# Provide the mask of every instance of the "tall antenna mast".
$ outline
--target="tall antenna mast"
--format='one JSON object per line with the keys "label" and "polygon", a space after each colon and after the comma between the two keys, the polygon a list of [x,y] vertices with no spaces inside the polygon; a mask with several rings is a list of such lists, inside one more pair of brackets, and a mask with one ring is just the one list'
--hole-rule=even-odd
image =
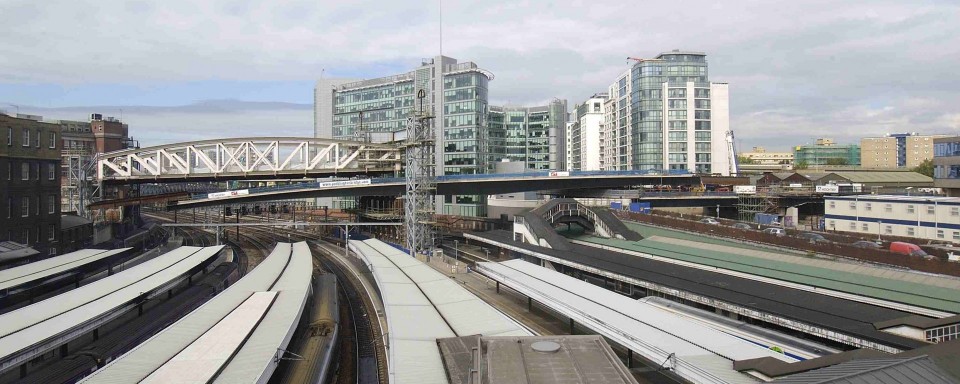
{"label": "tall antenna mast", "polygon": [[439,52],[441,57],[443,54],[443,44],[442,25],[443,27],[442,20],[442,0],[438,0],[438,4],[439,26]]}

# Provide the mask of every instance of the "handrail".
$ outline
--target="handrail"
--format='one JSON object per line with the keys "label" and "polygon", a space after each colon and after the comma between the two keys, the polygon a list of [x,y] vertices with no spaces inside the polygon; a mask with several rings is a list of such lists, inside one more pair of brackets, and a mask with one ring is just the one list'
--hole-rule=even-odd
{"label": "handrail", "polygon": [[[575,171],[569,172],[569,176],[551,176],[551,171],[516,173],[487,174],[449,175],[435,177],[436,181],[440,182],[449,181],[517,178],[526,179],[548,177],[554,177],[558,178],[569,177],[614,176],[624,176],[665,175],[672,176],[695,175],[685,170],[670,170],[665,173],[654,170],[646,170],[642,171]],[[321,182],[317,181],[267,187],[247,188],[248,194],[299,189],[318,188]],[[381,184],[406,182],[404,177],[379,177],[369,179],[371,184]],[[202,199],[207,197],[200,195],[192,199]]]}

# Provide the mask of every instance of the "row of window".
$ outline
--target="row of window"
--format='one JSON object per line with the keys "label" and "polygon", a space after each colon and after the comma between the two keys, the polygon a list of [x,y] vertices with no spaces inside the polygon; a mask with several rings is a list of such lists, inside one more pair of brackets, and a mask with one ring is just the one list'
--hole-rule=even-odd
{"label": "row of window", "polygon": [[944,342],[960,338],[960,325],[955,324],[931,329],[925,331],[925,337],[926,341],[937,343]]}
{"label": "row of window", "polygon": [[[26,181],[31,180],[41,180],[41,168],[39,162],[22,161],[20,169],[20,180]],[[47,180],[55,180],[57,172],[55,163],[47,163],[46,172]],[[13,161],[7,162],[7,171],[6,180],[13,180],[14,168]]]}
{"label": "row of window", "polygon": [[934,157],[943,157],[960,156],[960,141],[954,141],[952,142],[946,142],[938,143],[934,144]]}
{"label": "row of window", "polygon": [[[31,129],[27,128],[21,128],[21,135],[22,139],[20,143],[22,147],[31,147]],[[33,138],[33,145],[37,148],[41,148],[42,136],[42,132],[40,129],[36,129]],[[48,148],[53,149],[57,148],[56,133],[52,132],[48,132]],[[7,146],[13,146],[15,137],[14,132],[14,128],[8,126],[7,135]]]}
{"label": "row of window", "polygon": [[[20,205],[19,217],[30,217],[31,213],[31,204],[33,207],[34,216],[41,216],[41,210],[41,196],[24,196],[19,199]],[[47,195],[47,214],[56,214],[58,203],[56,195]],[[8,197],[7,202],[7,213],[6,217],[10,218],[14,217],[15,205],[18,202],[12,197]]]}
{"label": "row of window", "polygon": [[[947,231],[942,229],[936,229],[936,239],[947,239]],[[883,233],[889,235],[894,235],[893,225],[883,225]],[[906,227],[906,236],[916,236],[916,227]],[[871,232],[870,227],[868,223],[860,223],[860,232]],[[960,231],[951,231],[951,239],[955,241],[960,241]],[[857,231],[857,222],[849,222],[849,231]],[[831,228],[836,229],[836,221],[832,220],[828,223]]]}
{"label": "row of window", "polygon": [[[21,236],[17,238],[13,230],[9,230],[7,234],[8,241],[14,241],[31,246],[41,243],[42,238],[44,231],[38,226],[32,229],[30,228],[23,228],[20,232]],[[58,237],[57,228],[54,224],[47,225],[46,237],[46,241],[56,241]],[[56,248],[51,247],[48,253],[52,255],[56,254]]]}
{"label": "row of window", "polygon": [[[916,213],[916,206],[913,204],[907,204],[905,207],[905,212],[909,214]],[[926,207],[926,213],[930,215],[936,214],[936,205],[928,205]],[[950,207],[950,216],[960,216],[960,207]],[[893,213],[893,204],[884,204],[883,209],[885,213]],[[872,211],[873,204],[869,202],[865,202],[863,206],[865,211]],[[855,201],[849,203],[849,209],[857,209],[857,202]],[[829,208],[836,208],[836,201],[829,201]]]}

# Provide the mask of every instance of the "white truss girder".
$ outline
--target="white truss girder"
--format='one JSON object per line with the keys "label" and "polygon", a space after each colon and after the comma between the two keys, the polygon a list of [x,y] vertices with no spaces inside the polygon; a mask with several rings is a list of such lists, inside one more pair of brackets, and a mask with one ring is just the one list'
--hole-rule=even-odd
{"label": "white truss girder", "polygon": [[229,174],[269,173],[274,174],[304,174],[314,172],[331,172],[379,169],[400,169],[401,149],[391,145],[312,138],[239,138],[181,143],[138,149],[123,150],[102,155],[97,162],[97,176],[99,180],[112,179],[150,179],[173,176],[188,177],[214,177]]}

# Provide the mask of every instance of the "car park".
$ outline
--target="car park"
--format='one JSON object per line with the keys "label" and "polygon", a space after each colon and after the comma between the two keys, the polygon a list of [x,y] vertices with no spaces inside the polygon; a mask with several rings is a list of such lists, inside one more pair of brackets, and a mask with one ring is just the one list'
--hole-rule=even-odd
{"label": "car park", "polygon": [[813,243],[823,243],[830,242],[826,238],[819,234],[810,232],[802,232],[797,235],[797,237],[802,239],[807,240]]}
{"label": "car park", "polygon": [[912,256],[925,257],[929,255],[915,244],[904,242],[891,242],[890,247],[890,251],[896,253]]}
{"label": "car park", "polygon": [[786,234],[785,230],[781,228],[767,228],[762,230],[763,233],[771,234],[779,236],[785,236]]}
{"label": "car park", "polygon": [[873,249],[881,249],[882,247],[881,245],[873,241],[861,240],[853,243],[851,243],[851,245],[858,248]]}

